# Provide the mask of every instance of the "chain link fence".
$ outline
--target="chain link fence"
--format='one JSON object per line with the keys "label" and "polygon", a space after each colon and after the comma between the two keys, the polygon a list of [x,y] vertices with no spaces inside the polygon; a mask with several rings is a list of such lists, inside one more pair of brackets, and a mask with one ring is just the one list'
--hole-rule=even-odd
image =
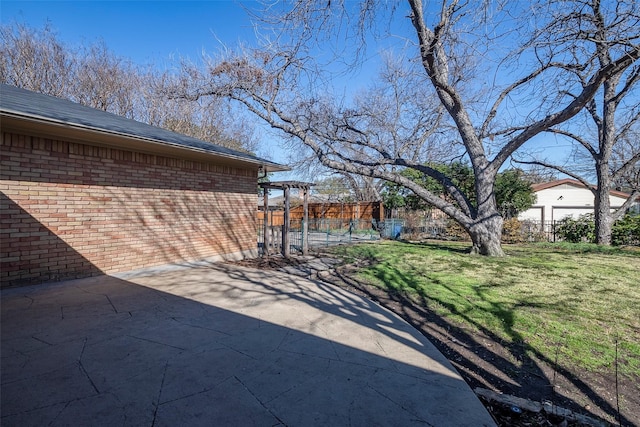
{"label": "chain link fence", "polygon": [[[326,247],[340,244],[381,240],[381,233],[379,227],[375,222],[366,220],[312,219],[308,223],[308,247],[313,248]],[[302,232],[303,220],[291,219],[289,230],[289,239],[291,251],[302,252],[303,243],[303,236]],[[270,252],[281,252],[282,244],[283,225],[268,226]],[[261,249],[264,244],[264,221],[258,219],[258,245]]]}
{"label": "chain link fence", "polygon": [[[384,221],[345,219],[325,219],[320,218],[308,220],[308,248],[318,248],[342,244],[392,239],[422,240],[426,239],[441,240],[469,240],[468,236],[462,228],[450,219],[431,219],[420,221],[419,225],[412,221],[396,218],[388,218]],[[506,243],[539,242],[555,242],[561,240],[556,231],[558,221],[539,221],[527,220],[521,221],[513,219],[505,221],[502,240]],[[302,228],[303,220],[293,218],[290,222],[289,240],[291,252],[302,252],[303,242]],[[283,225],[273,225],[268,228],[270,247],[270,252],[277,253],[282,251],[282,241]],[[258,219],[258,245],[261,249],[264,244],[264,223],[262,219]]]}

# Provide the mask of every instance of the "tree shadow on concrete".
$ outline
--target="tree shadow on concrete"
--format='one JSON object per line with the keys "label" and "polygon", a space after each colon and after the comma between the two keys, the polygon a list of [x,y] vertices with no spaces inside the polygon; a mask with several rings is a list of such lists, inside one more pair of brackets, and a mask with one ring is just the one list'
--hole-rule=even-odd
{"label": "tree shadow on concrete", "polygon": [[444,358],[432,360],[424,354],[431,344],[398,317],[370,302],[334,287],[284,275],[212,264],[208,267],[184,269],[153,276],[139,276],[128,281],[106,276],[6,290],[2,294],[2,425],[348,425],[491,425],[491,419]]}

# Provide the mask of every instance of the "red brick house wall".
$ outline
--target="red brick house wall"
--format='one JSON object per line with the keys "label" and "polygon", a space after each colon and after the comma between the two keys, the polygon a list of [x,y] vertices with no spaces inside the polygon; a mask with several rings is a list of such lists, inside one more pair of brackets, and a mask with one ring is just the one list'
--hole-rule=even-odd
{"label": "red brick house wall", "polygon": [[0,190],[2,194],[1,207],[0,277],[3,287],[100,274],[127,271],[151,266],[217,257],[237,257],[256,251],[256,229],[255,210],[257,166],[236,166],[167,157],[114,148],[2,132],[1,151]]}

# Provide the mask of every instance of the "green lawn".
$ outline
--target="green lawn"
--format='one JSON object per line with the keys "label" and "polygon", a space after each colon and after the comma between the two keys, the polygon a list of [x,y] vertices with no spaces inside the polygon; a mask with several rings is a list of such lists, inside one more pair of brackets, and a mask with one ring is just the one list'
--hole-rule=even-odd
{"label": "green lawn", "polygon": [[566,366],[575,366],[593,371],[610,371],[614,365],[617,340],[620,373],[627,376],[640,376],[640,251],[598,247],[594,245],[555,245],[549,244],[505,245],[506,258],[492,258],[467,255],[468,244],[443,242],[419,244],[392,242],[339,247],[334,250],[348,261],[368,259],[373,262],[359,271],[358,278],[374,285],[406,294],[440,315],[464,327],[492,333],[509,342],[525,343],[529,351]]}

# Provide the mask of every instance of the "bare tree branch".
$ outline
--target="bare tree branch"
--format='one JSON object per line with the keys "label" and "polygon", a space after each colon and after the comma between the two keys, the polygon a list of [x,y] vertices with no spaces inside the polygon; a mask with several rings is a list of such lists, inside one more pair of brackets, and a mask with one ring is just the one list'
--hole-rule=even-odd
{"label": "bare tree branch", "polygon": [[[223,96],[236,101],[285,136],[292,151],[298,150],[304,158],[313,153],[320,164],[339,172],[390,181],[405,187],[461,224],[471,235],[475,252],[501,255],[500,241],[502,222],[495,199],[494,184],[497,173],[507,160],[529,140],[547,131],[570,139],[596,157],[600,147],[570,126],[582,111],[590,108],[594,114],[600,109],[594,99],[620,76],[628,76],[626,82],[635,83],[632,68],[640,57],[640,49],[628,8],[600,10],[599,2],[566,1],[561,8],[551,7],[548,0],[541,0],[529,8],[518,2],[501,3],[482,19],[475,3],[458,0],[441,0],[437,3],[410,0],[394,6],[363,0],[358,3],[335,0],[322,7],[312,0],[299,0],[293,4],[281,4],[282,15],[269,15],[264,31],[273,38],[259,49],[243,49],[218,60],[201,73],[191,69],[184,72],[190,82],[185,97]],[[367,89],[358,88],[355,94],[337,96],[331,78],[351,72],[351,66],[362,63],[368,37],[378,37],[376,22],[398,18],[402,4],[409,8],[412,32],[399,35],[405,40],[414,40],[401,49],[384,51],[392,59]],[[439,159],[458,157],[470,161],[475,180],[473,198],[452,184],[452,179],[426,166],[431,151],[447,153]],[[443,183],[448,196],[443,199],[401,175],[409,167]],[[486,72],[494,74],[500,85],[486,86]],[[331,54],[315,61],[313,55],[326,50]],[[616,134],[602,132],[608,142]],[[417,50],[408,56],[404,53],[416,46]],[[622,90],[631,94],[633,84]],[[609,116],[602,115],[603,127]]]}
{"label": "bare tree branch", "polygon": [[522,160],[512,159],[513,162],[519,164],[534,165],[541,166],[545,168],[552,169],[569,176],[574,179],[580,182],[587,188],[592,191],[595,196],[595,190],[591,184],[581,176],[575,173],[569,169],[554,164],[541,161],[537,160],[531,161],[526,161]]}

